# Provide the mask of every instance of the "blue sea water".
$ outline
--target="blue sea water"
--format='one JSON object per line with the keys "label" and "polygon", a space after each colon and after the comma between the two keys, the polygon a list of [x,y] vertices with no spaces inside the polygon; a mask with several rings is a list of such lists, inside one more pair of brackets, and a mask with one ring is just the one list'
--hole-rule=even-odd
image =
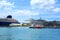
{"label": "blue sea water", "polygon": [[58,29],[51,28],[47,28],[37,29],[35,27],[35,29],[27,27],[0,27],[0,40],[60,40],[60,29],[56,28]]}

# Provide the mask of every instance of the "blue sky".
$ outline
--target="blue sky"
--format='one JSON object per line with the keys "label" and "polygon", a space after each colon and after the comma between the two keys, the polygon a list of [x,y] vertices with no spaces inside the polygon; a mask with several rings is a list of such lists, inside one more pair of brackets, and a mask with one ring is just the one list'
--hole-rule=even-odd
{"label": "blue sky", "polygon": [[60,0],[0,0],[0,17],[4,18],[8,15],[12,15],[13,17],[14,18],[21,22],[24,22],[22,21],[27,20],[31,18],[35,19],[39,19],[41,16],[42,19],[49,20],[60,20]]}

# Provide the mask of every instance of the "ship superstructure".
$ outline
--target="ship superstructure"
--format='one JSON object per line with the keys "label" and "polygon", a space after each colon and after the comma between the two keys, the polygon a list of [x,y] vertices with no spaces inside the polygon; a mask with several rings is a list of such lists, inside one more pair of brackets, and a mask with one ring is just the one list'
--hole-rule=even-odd
{"label": "ship superstructure", "polygon": [[8,26],[13,23],[15,23],[19,24],[19,22],[17,20],[13,19],[11,15],[9,15],[5,18],[0,18],[0,26]]}

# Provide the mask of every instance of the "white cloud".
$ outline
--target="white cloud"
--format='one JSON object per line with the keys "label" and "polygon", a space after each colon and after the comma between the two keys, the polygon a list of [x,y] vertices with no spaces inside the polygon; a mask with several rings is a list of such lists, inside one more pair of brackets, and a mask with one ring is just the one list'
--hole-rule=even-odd
{"label": "white cloud", "polygon": [[2,7],[6,8],[10,8],[14,7],[14,3],[7,2],[7,0],[1,0],[0,3],[0,8],[4,8]]}
{"label": "white cloud", "polygon": [[[12,9],[16,6],[14,6],[14,2],[11,2],[13,3],[6,1],[8,0],[0,0],[0,7],[2,10],[1,9],[0,13],[3,17],[5,15],[10,15],[8,14],[13,15],[24,15],[29,16],[38,15],[40,14],[36,11],[34,11],[23,9],[24,10]],[[3,14],[1,14],[1,13],[2,13]]]}
{"label": "white cloud", "polygon": [[54,0],[31,0],[31,5],[42,4],[46,5],[51,4],[55,4],[56,1]]}
{"label": "white cloud", "polygon": [[32,7],[32,9],[39,8],[41,11],[41,9],[47,11],[45,12],[49,12],[47,10],[51,11],[51,13],[55,13],[56,11],[56,13],[60,12],[60,7],[59,9],[57,5],[59,4],[56,5],[57,0],[31,0],[30,3]]}
{"label": "white cloud", "polygon": [[9,9],[11,10],[6,10],[0,11],[1,16],[3,17],[9,15],[15,16],[19,16],[23,17],[23,16],[27,17],[31,17],[34,16],[39,15],[39,12],[35,11],[28,10],[24,9],[22,10],[14,9],[16,10],[11,9],[13,10]]}
{"label": "white cloud", "polygon": [[30,1],[31,5],[31,6],[36,7],[45,8],[50,7],[48,8],[53,8],[53,5],[57,2],[54,0],[32,0]]}
{"label": "white cloud", "polygon": [[53,11],[57,13],[58,12],[60,12],[60,8],[54,8]]}
{"label": "white cloud", "polygon": [[31,16],[38,15],[40,14],[36,11],[32,11],[23,9],[24,10],[15,10],[14,13],[20,15],[24,15]]}
{"label": "white cloud", "polygon": [[0,13],[3,13],[0,15],[10,15],[8,14],[13,15],[25,15],[30,16],[35,15],[39,15],[39,13],[35,11],[32,11],[24,9],[23,10],[13,9],[15,6],[14,7],[14,2],[11,2],[13,3],[6,1],[8,0],[0,0],[0,8],[4,8],[0,11]]}
{"label": "white cloud", "polygon": [[6,1],[8,0],[0,0],[0,15],[1,13],[0,17],[3,17],[13,13],[13,9],[15,6],[14,7],[14,2],[11,2],[13,3]]}

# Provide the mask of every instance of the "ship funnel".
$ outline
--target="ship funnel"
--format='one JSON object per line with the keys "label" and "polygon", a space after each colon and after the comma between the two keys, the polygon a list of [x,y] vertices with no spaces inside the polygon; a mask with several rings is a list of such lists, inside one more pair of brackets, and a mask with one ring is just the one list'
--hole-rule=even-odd
{"label": "ship funnel", "polygon": [[12,16],[10,15],[8,15],[7,18],[12,18]]}

